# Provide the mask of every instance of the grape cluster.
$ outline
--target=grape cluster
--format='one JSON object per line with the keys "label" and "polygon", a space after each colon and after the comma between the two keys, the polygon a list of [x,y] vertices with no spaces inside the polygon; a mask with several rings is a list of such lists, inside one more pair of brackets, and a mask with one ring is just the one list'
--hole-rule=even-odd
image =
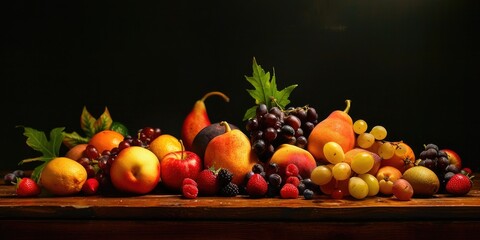
{"label": "grape cluster", "polygon": [[92,145],[87,145],[81,156],[77,161],[86,169],[88,178],[96,177],[103,189],[111,188],[110,182],[109,171],[112,164],[117,156],[122,150],[131,146],[138,146],[147,148],[153,140],[162,134],[161,128],[144,127],[144,128],[139,129],[136,136],[130,136],[132,135],[125,136],[124,140],[119,143],[118,147],[108,150],[106,150],[101,153]]}
{"label": "grape cluster", "polygon": [[307,106],[301,107],[291,107],[284,110],[276,106],[272,107],[269,110],[266,104],[259,104],[256,109],[255,117],[248,119],[246,123],[246,129],[250,136],[252,148],[262,162],[267,162],[273,154],[276,148],[280,145],[285,143],[295,145],[302,148],[306,147],[308,137],[315,126],[318,122],[318,115],[315,108]]}
{"label": "grape cluster", "polygon": [[423,166],[428,168],[435,172],[440,181],[441,185],[439,190],[440,192],[445,190],[445,186],[449,179],[455,174],[461,171],[455,164],[451,164],[449,159],[447,153],[439,149],[437,145],[432,143],[428,143],[425,147],[423,151],[419,155],[419,159],[417,165]]}

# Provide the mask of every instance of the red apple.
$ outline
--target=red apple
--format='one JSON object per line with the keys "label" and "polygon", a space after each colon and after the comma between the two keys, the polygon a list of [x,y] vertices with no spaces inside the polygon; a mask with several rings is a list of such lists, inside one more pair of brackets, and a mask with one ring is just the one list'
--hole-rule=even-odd
{"label": "red apple", "polygon": [[148,193],[154,189],[160,180],[160,162],[154,153],[145,148],[137,146],[133,146],[124,149],[121,151],[113,162],[110,169],[110,176],[112,184],[116,189],[127,193],[140,194],[144,194]]}
{"label": "red apple", "polygon": [[161,177],[163,185],[167,188],[173,191],[177,192],[181,192],[183,179],[187,178],[196,179],[199,174],[203,169],[203,162],[199,156],[195,153],[191,151],[184,150],[180,151],[171,152],[164,156],[161,161]]}
{"label": "red apple", "polygon": [[442,149],[442,151],[444,151],[447,155],[448,160],[449,158],[449,163],[452,164],[456,165],[459,169],[462,169],[462,162],[460,156],[454,151],[450,149]]}

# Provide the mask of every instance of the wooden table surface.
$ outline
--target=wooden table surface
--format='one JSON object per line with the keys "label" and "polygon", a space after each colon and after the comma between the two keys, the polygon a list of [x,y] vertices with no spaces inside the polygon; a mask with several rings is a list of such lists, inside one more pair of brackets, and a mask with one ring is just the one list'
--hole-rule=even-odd
{"label": "wooden table surface", "polygon": [[278,239],[319,239],[363,239],[367,238],[412,239],[428,239],[433,236],[442,239],[449,236],[459,239],[480,236],[480,181],[474,177],[474,187],[468,195],[460,197],[438,194],[430,198],[414,198],[409,201],[399,201],[392,197],[376,196],[361,200],[349,199],[335,200],[323,195],[317,195],[313,200],[270,198],[252,199],[245,196],[229,197],[199,197],[195,199],[184,199],[180,195],[152,194],[137,196],[83,196],[22,198],[16,197],[14,186],[0,185],[0,227],[1,239],[7,236],[37,239],[39,232],[44,236],[64,238],[67,233],[69,238],[106,237],[110,239],[118,239],[136,237],[157,239],[161,236],[170,239],[194,239],[198,238],[245,239],[255,238]]}

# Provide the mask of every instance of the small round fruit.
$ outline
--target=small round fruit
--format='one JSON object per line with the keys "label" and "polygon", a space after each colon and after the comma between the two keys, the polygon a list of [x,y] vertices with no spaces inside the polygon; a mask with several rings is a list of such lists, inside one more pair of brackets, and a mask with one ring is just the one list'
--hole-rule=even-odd
{"label": "small round fruit", "polygon": [[92,145],[97,149],[99,153],[101,153],[106,150],[110,150],[117,146],[123,141],[124,137],[121,133],[115,131],[109,130],[103,130],[93,135],[89,141],[88,144]]}
{"label": "small round fruit", "polygon": [[403,142],[399,142],[399,143],[394,144],[394,150],[395,148],[394,154],[391,158],[387,159],[383,159],[381,162],[381,166],[392,166],[396,168],[402,172],[402,174],[406,170],[414,166],[416,160],[414,152],[411,147],[407,144]]}
{"label": "small round fruit", "polygon": [[325,144],[323,148],[323,152],[325,156],[325,157],[329,162],[334,164],[338,163],[343,162],[345,158],[345,154],[341,145],[336,142],[330,141]]}
{"label": "small round fruit", "polygon": [[310,180],[317,185],[323,185],[329,183],[333,176],[332,171],[328,166],[324,165],[320,165],[316,167],[315,167],[311,173]]}
{"label": "small round fruit", "polygon": [[337,180],[347,180],[351,175],[351,168],[349,164],[344,162],[342,162],[334,165],[332,169],[333,177]]}
{"label": "small round fruit", "polygon": [[160,161],[162,160],[165,155],[171,152],[174,152],[182,150],[182,144],[179,139],[178,139],[172,135],[168,134],[162,134],[153,140],[149,145],[149,150],[151,150],[157,157]]}
{"label": "small round fruit", "polygon": [[392,191],[393,195],[399,200],[403,201],[407,201],[411,199],[414,193],[414,190],[410,183],[407,180],[403,179],[398,179],[393,182]]}
{"label": "small round fruit", "polygon": [[351,196],[357,199],[363,199],[368,196],[369,190],[368,185],[362,178],[358,177],[351,177],[349,180],[348,186],[349,192]]}
{"label": "small round fruit", "polygon": [[362,174],[361,174],[357,176],[361,178],[367,183],[368,187],[368,195],[366,196],[374,196],[378,194],[379,192],[379,184],[378,180],[374,175],[368,173]]}
{"label": "small round fruit", "polygon": [[70,195],[75,194],[80,192],[87,178],[87,172],[81,164],[74,160],[69,158],[63,157],[58,157],[53,159],[47,163],[42,171],[40,179],[40,185],[52,194],[61,196],[66,195]]}
{"label": "small round fruit", "polygon": [[368,125],[366,121],[362,119],[357,119],[353,124],[353,129],[356,134],[360,134],[364,133],[368,129]]}
{"label": "small round fruit", "polygon": [[435,173],[430,169],[426,167],[422,166],[414,166],[414,167],[407,169],[403,174],[402,178],[408,181],[412,187],[414,192],[414,195],[417,196],[430,197],[437,193],[440,187],[440,183],[439,179]]}
{"label": "small round fruit", "polygon": [[358,174],[363,174],[369,172],[372,168],[374,164],[375,160],[373,156],[367,152],[360,152],[354,156],[350,164],[353,171]]}

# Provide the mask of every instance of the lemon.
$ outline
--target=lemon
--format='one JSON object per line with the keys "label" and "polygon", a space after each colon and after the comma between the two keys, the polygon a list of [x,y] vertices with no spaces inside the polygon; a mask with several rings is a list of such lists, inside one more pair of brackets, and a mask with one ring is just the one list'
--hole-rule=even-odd
{"label": "lemon", "polygon": [[40,178],[40,183],[42,187],[50,193],[54,195],[58,195],[62,196],[75,194],[81,191],[81,189],[87,178],[87,172],[83,166],[75,160],[65,157],[56,157],[47,163],[42,171]]}
{"label": "lemon", "polygon": [[149,145],[149,150],[151,150],[157,157],[160,161],[167,154],[171,152],[178,151],[182,150],[182,144],[179,139],[178,140],[175,136],[168,134],[162,134],[153,140]]}

